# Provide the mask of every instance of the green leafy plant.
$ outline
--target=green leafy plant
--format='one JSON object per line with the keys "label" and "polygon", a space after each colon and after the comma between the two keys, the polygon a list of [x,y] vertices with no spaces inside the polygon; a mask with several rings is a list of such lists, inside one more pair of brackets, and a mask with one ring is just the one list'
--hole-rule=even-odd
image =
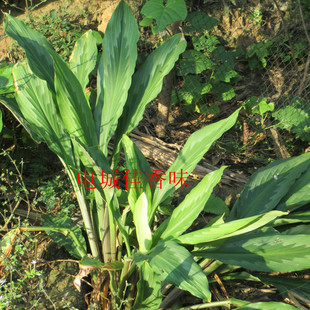
{"label": "green leafy plant", "polygon": [[[34,308],[42,305],[42,297],[46,293],[44,289],[44,276],[41,270],[37,269],[36,252],[37,240],[32,237],[30,233],[25,232],[23,236],[17,234],[15,230],[11,230],[1,238],[0,244],[1,252],[0,261],[2,274],[8,274],[8,280],[4,279],[0,279],[0,305],[1,309],[16,309],[21,310],[27,308]],[[9,251],[12,255],[6,255]]]}
{"label": "green leafy plant", "polygon": [[272,41],[261,41],[259,42],[251,44],[247,49],[246,56],[251,70],[259,69],[264,68],[267,66],[267,57],[271,55],[270,49],[273,43]]}
{"label": "green leafy plant", "polygon": [[268,116],[267,112],[272,112],[274,109],[274,103],[267,103],[267,98],[263,97],[259,97],[253,96],[249,98],[243,103],[243,105],[248,115],[250,115],[257,114],[261,116],[261,123],[263,126],[265,118]]}
{"label": "green leafy plant", "polygon": [[77,210],[77,206],[75,204],[75,200],[71,192],[68,180],[60,175],[56,175],[51,179],[41,183],[38,189],[38,196],[32,203],[32,207],[36,207],[35,208],[44,206],[44,211],[50,214],[56,214],[59,216],[65,215],[73,217]]}
{"label": "green leafy plant", "polygon": [[188,25],[184,27],[185,33],[191,37],[193,48],[184,52],[178,66],[177,75],[183,80],[180,88],[173,93],[172,99],[172,103],[183,101],[188,111],[195,112],[213,114],[219,112],[219,108],[214,104],[209,105],[203,104],[203,99],[213,93],[219,100],[230,100],[236,95],[232,84],[240,78],[240,77],[234,69],[234,63],[236,58],[242,54],[242,50],[231,51],[226,49],[212,33],[213,27],[217,25],[218,21],[202,12],[194,12],[189,14],[186,20]]}
{"label": "green leafy plant", "polygon": [[251,19],[259,26],[261,25],[263,17],[261,12],[260,9],[254,9],[252,13],[249,16],[250,20]]}
{"label": "green leafy plant", "polygon": [[9,94],[14,92],[14,88],[12,72],[12,66],[14,65],[7,65],[6,63],[2,63],[0,67],[0,95]]}
{"label": "green leafy plant", "polygon": [[[77,40],[86,30],[90,29],[91,24],[82,26],[76,22],[68,21],[71,19],[77,19],[70,12],[64,8],[60,8],[57,10],[53,9],[39,16],[35,15],[32,10],[27,10],[25,21],[26,25],[36,30],[47,38],[48,42],[52,45],[55,51],[66,61],[68,60],[72,52],[74,45]],[[15,41],[10,46],[10,57],[16,60],[22,59],[25,55],[16,43]],[[78,18],[84,18],[88,11],[79,14]]]}
{"label": "green leafy plant", "polygon": [[[276,230],[281,223],[295,219],[295,225],[307,219],[306,214],[301,214],[302,208],[309,200],[309,191],[303,192],[304,186],[308,185],[307,179],[310,154],[275,163],[256,173],[250,181],[225,222],[223,215],[217,217],[201,229],[195,230],[193,224],[203,210],[213,210],[205,204],[218,203],[211,195],[213,189],[220,180],[225,167],[208,174],[184,199],[177,207],[167,205],[167,199],[183,184],[170,182],[156,183],[156,187],[151,186],[146,177],[151,169],[145,158],[127,135],[141,121],[146,105],[157,96],[161,89],[163,79],[173,67],[179,56],[185,49],[185,43],[178,34],[166,41],[147,58],[136,70],[138,27],[127,5],[120,1],[108,25],[102,44],[103,51],[97,70],[97,90],[87,88],[89,75],[96,68],[97,42],[92,32],[88,32],[78,40],[68,64],[61,59],[43,37],[13,17],[6,15],[5,22],[6,33],[15,39],[25,50],[28,62],[15,65],[12,71],[16,91],[14,100],[0,100],[11,110],[37,141],[43,141],[57,154],[67,171],[77,197],[90,247],[89,253],[81,229],[67,216],[56,217],[44,216],[43,227],[23,227],[22,230],[45,230],[55,240],[67,248],[71,254],[80,260],[80,273],[74,281],[79,289],[81,278],[91,271],[96,293],[105,301],[111,298],[112,309],[158,309],[173,301],[176,295],[175,289],[169,290],[171,284],[210,303],[209,275],[224,263],[229,264],[218,274],[231,271],[231,264],[255,271],[297,271],[310,267],[308,237],[304,232],[284,233]],[[192,134],[169,169],[165,172],[167,177],[181,171],[190,173],[215,141],[236,123],[239,109],[227,118],[203,128]],[[139,186],[134,186],[126,190],[110,185],[102,186],[104,173],[114,176],[119,168],[119,155],[124,150],[127,170],[139,172]],[[232,299],[221,303],[238,305],[245,310],[248,302]],[[169,215],[164,221],[160,221],[159,211],[164,204]],[[259,303],[252,306],[271,308],[274,304]],[[295,309],[291,305],[277,304],[280,308]],[[113,135],[113,150],[109,153],[108,146]],[[168,295],[163,299],[161,285]],[[110,295],[103,288],[109,283]],[[288,210],[296,210],[291,218]]]}
{"label": "green leafy plant", "polygon": [[309,120],[310,114],[310,109],[308,103],[305,99],[298,97],[294,97],[290,99],[290,104],[283,106],[273,113],[272,116],[279,122],[276,126],[282,129],[285,129],[295,134],[301,139],[305,141],[310,141],[310,124]]}
{"label": "green leafy plant", "polygon": [[144,19],[140,23],[141,26],[147,26],[152,25],[154,18],[156,22],[156,26],[152,27],[153,32],[155,33],[164,31],[167,26],[168,25],[177,21],[182,21],[186,18],[187,14],[186,4],[184,0],[168,0],[165,5],[163,0],[150,0],[146,2],[141,11],[141,13],[145,15]]}

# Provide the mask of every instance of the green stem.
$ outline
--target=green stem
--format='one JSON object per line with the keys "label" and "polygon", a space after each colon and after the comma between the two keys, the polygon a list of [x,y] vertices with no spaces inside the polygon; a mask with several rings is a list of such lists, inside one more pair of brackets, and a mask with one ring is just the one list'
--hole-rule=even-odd
{"label": "green stem", "polygon": [[219,261],[215,261],[213,262],[205,268],[204,269],[203,271],[207,276],[217,269],[219,267],[222,265],[223,265],[223,263]]}
{"label": "green stem", "polygon": [[243,306],[249,304],[249,302],[233,298],[228,299],[223,301],[220,301],[208,303],[196,305],[193,306],[180,308],[179,310],[189,310],[204,309],[222,306],[229,305]]}
{"label": "green stem", "polygon": [[69,168],[63,160],[59,157],[62,163],[66,169],[69,175],[69,177],[73,186],[78,201],[82,216],[89,242],[92,254],[96,259],[100,259],[101,256],[99,250],[99,243],[97,237],[97,235],[94,229],[86,203],[85,198],[78,185],[73,171]]}
{"label": "green stem", "polygon": [[[109,220],[110,236],[110,240],[111,257],[112,261],[115,261],[116,259],[116,227],[114,218],[110,206],[108,206],[108,216]],[[115,200],[110,201],[110,205],[111,204],[115,202]]]}
{"label": "green stem", "polygon": [[108,208],[106,205],[105,210],[103,223],[103,227],[102,246],[102,251],[104,259],[105,264],[106,263],[111,261],[111,246],[110,242],[111,242],[110,234],[109,219],[109,215]]}

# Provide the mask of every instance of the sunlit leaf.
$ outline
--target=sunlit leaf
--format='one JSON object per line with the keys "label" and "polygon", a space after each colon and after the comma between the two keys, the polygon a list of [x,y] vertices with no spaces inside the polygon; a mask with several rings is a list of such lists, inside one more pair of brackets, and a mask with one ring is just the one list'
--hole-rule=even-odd
{"label": "sunlit leaf", "polygon": [[149,18],[156,19],[156,25],[154,28],[154,32],[163,31],[166,27],[168,25],[174,22],[178,21],[182,21],[186,18],[187,14],[186,4],[184,0],[168,0],[165,5],[163,0],[150,0],[146,2],[141,11],[141,13],[145,15]]}
{"label": "sunlit leaf", "polygon": [[147,252],[151,247],[152,243],[152,234],[150,228],[148,224],[148,202],[145,193],[142,193],[138,200],[136,202],[134,206],[132,206],[133,218],[136,229],[137,238],[139,245],[139,250],[143,253]]}
{"label": "sunlit leaf", "polygon": [[194,231],[178,237],[178,239],[181,243],[188,244],[194,244],[208,242],[221,239],[244,234],[257,229],[265,225],[273,220],[278,217],[285,214],[284,212],[272,211],[265,214],[250,217],[224,223],[217,225],[209,225],[205,228]]}
{"label": "sunlit leaf", "polygon": [[128,5],[121,1],[112,16],[107,26],[102,46],[103,50],[98,70],[97,87],[97,101],[95,111],[96,130],[99,137],[99,144],[105,155],[107,155],[107,145],[115,131],[117,126],[118,120],[121,115],[128,96],[128,91],[131,85],[137,57],[137,43],[139,36],[138,27],[134,18],[130,11]]}
{"label": "sunlit leaf", "polygon": [[157,97],[162,88],[163,79],[172,69],[180,54],[185,50],[186,42],[181,40],[181,35],[178,34],[164,42],[161,46],[148,56],[146,60],[138,69],[134,74],[132,84],[130,88],[127,101],[122,115],[119,121],[114,142],[116,151],[119,147],[119,143],[123,135],[129,133],[136,127],[143,117],[143,113],[147,104]]}
{"label": "sunlit leaf", "polygon": [[243,236],[240,236],[227,239],[224,243],[215,247],[210,248],[192,253],[195,255],[211,259],[216,259],[228,264],[239,266],[252,270],[270,272],[286,272],[303,270],[310,268],[310,252],[309,235],[286,235],[266,233],[266,236],[261,235],[257,236],[254,232]]}
{"label": "sunlit leaf", "polygon": [[165,242],[161,242],[146,255],[138,253],[134,256],[135,262],[139,265],[146,261],[156,273],[162,281],[173,284],[184,290],[188,291],[193,295],[208,301],[211,299],[211,292],[209,291],[208,280],[201,268],[193,259],[191,253],[181,246],[172,241]]}
{"label": "sunlit leaf", "polygon": [[[223,167],[220,169],[212,172],[205,176],[194,189],[192,189],[179,206],[175,208],[171,216],[166,220],[168,223],[164,231],[161,236],[162,239],[179,236],[188,229],[203,210],[205,205],[209,198],[214,188],[220,180],[224,170],[227,167]],[[164,222],[162,225],[166,225]]]}
{"label": "sunlit leaf", "polygon": [[253,215],[265,213],[275,208],[282,198],[283,198],[303,172],[307,170],[310,164],[310,153],[306,153],[300,156],[276,161],[260,169],[253,174],[247,183],[240,197],[236,202],[231,211],[229,218],[232,219],[248,217]]}
{"label": "sunlit leaf", "polygon": [[83,35],[79,38],[75,44],[74,48],[69,60],[69,66],[72,71],[76,76],[81,85],[84,91],[89,81],[89,75],[94,69],[96,65],[97,59],[97,47],[96,43],[97,43],[95,32],[89,31]]}
{"label": "sunlit leaf", "polygon": [[[177,172],[183,169],[186,173],[191,173],[201,159],[215,141],[223,135],[223,133],[230,129],[235,123],[238,117],[239,109],[227,118],[215,123],[208,125],[192,134],[185,144],[183,148],[174,162],[166,172],[167,176],[171,172]],[[170,184],[167,182],[163,184],[162,189],[156,189],[153,197],[152,210],[152,214],[155,214],[157,208],[159,204],[169,196],[177,189],[182,185],[180,184],[174,187],[174,183]]]}

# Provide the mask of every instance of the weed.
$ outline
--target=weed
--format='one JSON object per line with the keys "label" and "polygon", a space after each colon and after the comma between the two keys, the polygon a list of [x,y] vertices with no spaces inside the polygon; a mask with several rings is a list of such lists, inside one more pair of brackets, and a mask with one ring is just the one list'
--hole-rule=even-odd
{"label": "weed", "polygon": [[25,234],[17,236],[15,243],[15,247],[12,243],[13,248],[10,256],[6,256],[2,261],[3,269],[3,274],[7,275],[7,279],[1,279],[0,296],[0,308],[10,310],[16,309],[21,310],[26,308],[31,309],[42,305],[42,298],[46,293],[44,289],[43,272],[37,268],[36,254],[35,247],[36,249],[37,240],[29,233],[25,231]]}
{"label": "weed", "polygon": [[[228,101],[236,96],[233,85],[241,78],[234,69],[235,59],[243,54],[242,50],[238,47],[235,52],[225,48],[214,34],[212,30],[219,23],[216,19],[208,16],[202,12],[195,12],[188,15],[186,20],[188,24],[184,29],[185,33],[190,36],[193,48],[184,52],[181,59],[178,64],[177,74],[180,80],[178,89],[173,92],[172,97],[172,103],[183,102],[188,112],[194,112],[211,114],[215,114],[219,112],[219,107],[213,102],[219,100]],[[211,103],[205,105],[205,101]]]}

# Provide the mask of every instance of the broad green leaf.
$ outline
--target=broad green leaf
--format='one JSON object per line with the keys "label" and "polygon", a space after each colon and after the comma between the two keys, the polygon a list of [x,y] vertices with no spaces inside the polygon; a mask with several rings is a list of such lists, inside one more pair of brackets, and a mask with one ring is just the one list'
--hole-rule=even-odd
{"label": "broad green leaf", "polygon": [[13,73],[16,92],[16,100],[20,111],[24,119],[26,119],[31,129],[39,137],[47,143],[50,149],[63,159],[67,163],[72,165],[74,162],[71,143],[70,139],[65,131],[63,123],[58,112],[51,92],[48,88],[46,81],[40,79],[33,75],[27,64],[18,64],[13,69]]}
{"label": "broad green leaf", "polygon": [[190,74],[199,74],[205,70],[208,69],[213,69],[215,65],[210,58],[209,58],[202,53],[198,51],[194,50],[186,50],[182,55],[182,57],[179,63],[178,71],[178,75],[185,76],[183,75]]}
{"label": "broad green leaf", "polygon": [[220,99],[225,101],[230,100],[236,96],[233,86],[227,83],[220,82],[216,82],[213,86],[213,90],[219,95]]}
{"label": "broad green leaf", "polygon": [[244,234],[259,228],[265,225],[280,216],[286,214],[285,212],[275,211],[271,211],[264,214],[241,219],[216,225],[212,225],[202,229],[188,233],[177,238],[182,244],[195,244],[209,242],[217,240],[231,237]]}
{"label": "broad green leaf", "polygon": [[310,201],[310,169],[307,169],[296,181],[291,187],[287,193],[281,200],[277,207],[278,210],[289,211],[287,210],[292,211],[297,209],[309,203]]}
{"label": "broad green leaf", "polygon": [[297,225],[284,230],[283,232],[281,229],[281,234],[291,235],[300,234],[306,234],[310,235],[310,225],[306,225],[307,224],[303,225]]}
{"label": "broad green leaf", "polygon": [[204,87],[204,85],[200,83],[200,77],[195,75],[188,75],[184,77],[184,83],[181,89],[177,91],[175,90],[172,94],[171,103],[176,103],[180,101],[180,100],[185,102],[185,103],[189,105],[190,104],[194,101],[196,102],[201,96],[200,96],[202,91]]}
{"label": "broad green leaf", "polygon": [[168,0],[164,6],[164,0],[148,0],[140,12],[145,15],[149,18],[155,19],[157,26],[154,27],[154,32],[160,32],[165,30],[166,26],[174,22],[178,21],[182,21],[186,18],[187,14],[186,4],[184,0]]}
{"label": "broad green leaf", "polygon": [[68,252],[73,256],[80,259],[86,255],[87,248],[86,243],[81,230],[78,225],[71,220],[68,216],[57,217],[48,215],[42,215],[42,226],[45,227],[55,228],[66,229],[74,234],[75,238],[73,238],[71,234],[67,235],[58,232],[50,231],[46,231],[49,236],[57,243],[65,247]]}
{"label": "broad green leaf", "polygon": [[280,122],[276,126],[278,127],[289,130],[294,133],[304,141],[310,141],[310,121],[309,123],[310,108],[307,104],[307,100],[296,96],[297,97],[289,97],[286,99],[290,104],[282,107],[273,113],[272,116]]}
{"label": "broad green leaf", "polygon": [[244,55],[244,53],[243,49],[239,46],[238,45],[235,51],[228,50],[222,45],[218,45],[214,50],[212,54],[212,57],[217,59],[218,60],[222,63],[227,63],[233,65],[235,62],[236,57],[239,57]]}
{"label": "broad green leaf", "polygon": [[235,309],[238,310],[255,310],[253,309],[262,310],[285,310],[294,310],[299,309],[291,305],[279,302],[259,302],[255,303],[250,303],[244,306],[242,306]]}
{"label": "broad green leaf", "polygon": [[298,278],[292,278],[277,276],[269,276],[267,275],[255,274],[256,278],[257,277],[263,282],[268,285],[272,285],[276,287],[284,298],[289,298],[288,292],[292,292],[290,293],[295,293],[302,298],[310,300],[310,290],[309,281],[308,279]]}
{"label": "broad green leaf", "polygon": [[275,208],[282,198],[283,198],[303,172],[307,170],[310,164],[310,153],[306,153],[300,156],[276,161],[260,169],[253,174],[245,186],[244,190],[239,198],[234,205],[230,214],[229,218],[234,219],[248,217],[253,215],[265,213]]}
{"label": "broad green leaf", "polygon": [[70,68],[77,78],[82,87],[84,91],[89,81],[89,75],[95,68],[97,60],[97,51],[96,36],[94,31],[88,31],[83,35],[79,38],[75,44],[74,48],[69,60],[69,66]]}
{"label": "broad green leaf", "polygon": [[76,77],[65,62],[53,51],[52,55],[55,67],[55,86],[57,103],[63,121],[70,136],[79,139],[81,142],[90,146],[97,146],[97,138],[95,132],[95,125],[94,123],[91,109],[81,85]]}
{"label": "broad green leaf", "polygon": [[140,277],[139,281],[137,285],[137,291],[138,289],[137,295],[134,306],[130,309],[135,310],[140,310],[159,309],[162,300],[161,291],[161,283],[156,273],[152,269],[148,263],[144,261],[140,267]]}
{"label": "broad green leaf", "polygon": [[187,26],[185,27],[185,31],[190,32],[197,31],[198,33],[202,33],[206,30],[210,30],[219,23],[219,21],[213,17],[209,17],[206,13],[202,12],[192,12],[187,16],[186,21],[190,23],[191,25],[192,26]]}
{"label": "broad green leaf", "polygon": [[[221,278],[223,280],[244,280],[257,282],[261,282],[261,280],[256,276],[245,271],[237,272],[229,272],[232,270],[237,268],[230,268],[227,270],[225,267],[230,265],[223,265],[221,266],[225,266],[224,269],[223,267],[224,271],[223,273],[221,269],[219,273],[223,274]],[[219,272],[218,269],[217,272]]]}
{"label": "broad green leaf", "polygon": [[231,80],[231,79],[239,76],[237,72],[234,69],[234,65],[226,62],[216,68],[216,71],[214,77],[216,80],[225,82],[229,83]]}
{"label": "broad green leaf", "polygon": [[258,105],[258,106],[253,109],[253,113],[256,113],[262,115],[269,111],[273,111],[274,109],[274,103],[267,103],[267,99],[265,97],[264,99],[266,100],[262,100]]}
{"label": "broad green leaf", "polygon": [[135,19],[130,11],[128,5],[121,1],[112,16],[108,24],[103,41],[103,51],[98,69],[97,96],[97,100],[95,112],[96,128],[99,139],[99,144],[105,155],[107,155],[107,147],[108,143],[115,131],[117,126],[118,120],[121,115],[128,96],[128,91],[131,85],[132,80],[132,76],[134,72],[137,58],[137,43],[139,36],[138,27]]}
{"label": "broad green leaf", "polygon": [[225,214],[223,215],[228,216],[230,211],[225,202],[220,198],[212,194],[208,200],[205,206],[203,211],[207,213],[211,213],[213,214],[220,215]]}
{"label": "broad green leaf", "polygon": [[102,175],[103,171],[105,173],[112,173],[112,171],[109,165],[109,163],[107,159],[101,150],[97,147],[93,147],[85,145],[80,141],[78,140],[73,140],[77,148],[82,161],[84,166],[88,169],[94,170],[98,176]]}
{"label": "broad green leaf", "polygon": [[166,41],[151,54],[147,57],[146,61],[142,64],[134,75],[131,87],[130,88],[126,104],[122,115],[119,121],[115,138],[115,150],[118,151],[119,143],[123,134],[127,134],[135,128],[143,117],[143,115],[146,105],[154,99],[161,92],[163,79],[172,69],[180,54],[185,50],[186,42],[181,40],[181,35],[178,34]]}
{"label": "broad green leaf", "polygon": [[274,109],[274,103],[267,103],[267,98],[263,97],[251,96],[253,97],[248,98],[243,104],[248,115],[256,113],[261,115],[262,117],[263,115],[263,114],[269,111],[273,111]]}
{"label": "broad green leaf", "polygon": [[0,103],[2,103],[15,117],[23,126],[26,130],[37,143],[39,143],[43,141],[41,137],[39,137],[36,133],[31,127],[31,126],[28,121],[26,121],[21,112],[15,98],[0,98]]}
{"label": "broad green leaf", "polygon": [[[214,188],[220,180],[224,170],[227,167],[223,167],[218,170],[212,172],[205,176],[194,189],[192,189],[179,206],[175,208],[172,214],[166,221],[168,221],[167,226],[161,236],[161,239],[164,239],[172,237],[178,237],[188,229],[203,210],[205,205],[209,198]],[[161,224],[165,226],[165,223]]]}
{"label": "broad green leaf", "polygon": [[[190,174],[194,169],[198,163],[209,149],[213,143],[223,135],[223,133],[230,129],[235,123],[237,119],[240,108],[227,118],[213,124],[208,125],[192,134],[185,144],[183,148],[174,162],[171,166],[166,173],[167,176],[171,172],[176,172],[182,169]],[[174,192],[179,186],[173,187],[173,184],[169,184],[167,181],[163,185],[162,189],[156,189],[153,197],[152,210],[152,215],[154,215],[159,204]]]}
{"label": "broad green leaf", "polygon": [[95,128],[90,107],[80,84],[75,76],[68,66],[52,48],[44,37],[35,31],[31,29],[22,22],[6,14],[5,25],[7,34],[17,41],[25,50],[29,65],[34,74],[47,82],[50,89],[56,91],[57,104],[62,118],[67,130],[71,136],[77,137],[82,141],[92,146],[96,145]]}
{"label": "broad green leaf", "polygon": [[19,45],[25,50],[29,65],[34,74],[47,82],[49,88],[53,90],[54,88],[54,71],[53,60],[51,56],[47,51],[53,50],[51,46],[48,42],[42,35],[28,27],[21,21],[13,17],[8,14],[5,14],[4,25],[5,32],[11,37],[18,42]]}
{"label": "broad green leaf", "polygon": [[173,284],[180,288],[189,292],[193,295],[208,301],[211,299],[211,292],[209,291],[208,280],[201,268],[194,260],[190,252],[173,241],[169,241],[165,242],[160,242],[146,255],[138,253],[134,256],[137,265],[141,265],[144,261],[148,262],[151,267],[163,282]]}
{"label": "broad green leaf", "polygon": [[225,263],[243,267],[252,270],[268,272],[287,272],[303,270],[310,268],[310,250],[309,235],[286,235],[266,233],[266,236],[251,233],[243,236],[234,237],[226,240],[223,244],[206,249],[202,251],[193,252],[193,255],[206,258],[219,260]]}
{"label": "broad green leaf", "polygon": [[195,50],[200,51],[205,51],[209,53],[213,52],[216,48],[216,45],[220,43],[216,37],[212,35],[207,34],[206,36],[203,35],[199,37],[192,37],[192,42]]}
{"label": "broad green leaf", "polygon": [[147,217],[148,210],[148,202],[145,193],[142,193],[141,195],[132,208],[133,216],[134,223],[136,228],[137,239],[139,244],[139,249],[141,253],[145,253],[151,248],[152,242],[152,234],[150,228],[148,224],[148,215]]}
{"label": "broad green leaf", "polygon": [[310,222],[310,211],[306,210],[307,211],[301,211],[293,212],[289,214],[288,215],[275,220],[273,223],[273,226],[279,226],[288,224],[301,223],[306,223]]}
{"label": "broad green leaf", "polygon": [[149,26],[152,24],[153,20],[153,18],[151,18],[145,17],[139,24],[139,25],[144,27]]}
{"label": "broad green leaf", "polygon": [[[151,169],[146,159],[139,149],[135,145],[127,135],[123,135],[122,139],[122,143],[124,150],[126,161],[126,166],[129,171],[129,174],[134,174],[134,176],[129,175],[130,188],[128,198],[129,205],[134,206],[137,200],[144,191],[148,200],[149,206],[151,202],[151,191],[149,183],[147,181],[147,175]],[[137,185],[136,183],[135,177],[137,178]],[[137,175],[135,176],[135,172]]]}
{"label": "broad green leaf", "polygon": [[11,93],[15,92],[14,91],[14,84],[13,80],[12,71],[13,64],[9,65],[8,65],[2,68],[0,68],[0,95]]}

